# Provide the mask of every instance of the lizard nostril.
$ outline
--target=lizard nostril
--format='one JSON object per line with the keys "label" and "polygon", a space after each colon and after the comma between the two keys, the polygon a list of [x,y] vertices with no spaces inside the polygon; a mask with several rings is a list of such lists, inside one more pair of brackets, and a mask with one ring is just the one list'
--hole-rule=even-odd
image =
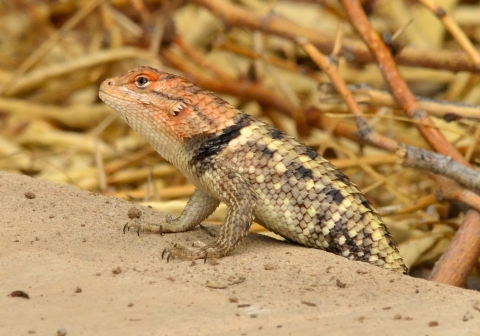
{"label": "lizard nostril", "polygon": [[113,82],[112,81],[108,81],[107,84],[108,86],[112,86],[113,84]]}

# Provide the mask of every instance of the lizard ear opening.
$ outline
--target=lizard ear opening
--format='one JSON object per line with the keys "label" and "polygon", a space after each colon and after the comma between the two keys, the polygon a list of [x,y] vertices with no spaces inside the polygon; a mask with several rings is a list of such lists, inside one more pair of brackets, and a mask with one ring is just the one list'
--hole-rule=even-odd
{"label": "lizard ear opening", "polygon": [[177,104],[172,107],[169,111],[169,114],[175,117],[176,117],[186,108],[186,104],[182,102],[178,102]]}

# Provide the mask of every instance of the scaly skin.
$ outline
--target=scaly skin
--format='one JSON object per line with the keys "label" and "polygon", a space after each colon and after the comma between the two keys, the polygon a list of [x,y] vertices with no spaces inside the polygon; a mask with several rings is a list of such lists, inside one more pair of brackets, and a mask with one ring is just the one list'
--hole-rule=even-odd
{"label": "scaly skin", "polygon": [[288,240],[309,247],[319,248],[345,257],[349,259],[363,261],[401,273],[408,271],[383,221],[354,183],[328,161],[313,150],[275,128],[245,114],[218,97],[178,76],[161,72],[149,67],[139,67],[124,75],[106,80],[100,86],[100,98],[117,112],[121,118],[146,139],[162,157],[171,162],[197,187],[181,216],[173,220],[167,219],[164,223],[150,224],[134,220],[126,226],[154,232],[180,232],[192,229],[210,215],[221,201],[226,204],[228,211],[219,235],[213,243],[194,248],[177,245],[163,252],[168,257],[194,258],[223,257],[235,248],[247,233],[254,218],[267,228]]}

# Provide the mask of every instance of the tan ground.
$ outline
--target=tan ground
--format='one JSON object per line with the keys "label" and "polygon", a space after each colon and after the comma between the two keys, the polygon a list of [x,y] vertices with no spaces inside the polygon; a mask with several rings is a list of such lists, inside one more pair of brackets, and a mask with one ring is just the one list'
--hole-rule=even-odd
{"label": "tan ground", "polygon": [[[352,262],[325,252],[296,246],[259,235],[250,235],[234,254],[215,263],[172,261],[168,264],[160,258],[162,249],[176,241],[189,242],[199,239],[205,241],[212,239],[205,230],[160,236],[150,235],[122,234],[121,229],[131,204],[125,201],[84,192],[74,188],[0,172],[0,196],[2,229],[0,235],[0,335],[55,335],[61,327],[70,335],[362,335],[480,335],[480,293],[436,284],[410,277],[397,275],[363,263]],[[160,219],[162,214],[144,208],[146,220]],[[30,296],[30,300],[7,296],[15,290],[22,290]],[[35,194],[33,199],[26,198],[28,192]]]}

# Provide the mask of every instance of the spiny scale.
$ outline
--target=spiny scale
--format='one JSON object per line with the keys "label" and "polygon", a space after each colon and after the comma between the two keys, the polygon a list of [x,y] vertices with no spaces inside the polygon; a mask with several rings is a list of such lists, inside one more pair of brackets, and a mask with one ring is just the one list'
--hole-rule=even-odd
{"label": "spiny scale", "polygon": [[[177,246],[168,250],[168,256],[185,258],[222,257],[235,248],[248,231],[254,216],[265,227],[290,241],[331,252],[353,260],[363,261],[402,273],[408,271],[385,225],[378,214],[355,185],[345,175],[319,154],[286,134],[237,110],[222,99],[180,77],[163,73],[148,67],[140,67],[122,76],[106,80],[101,86],[100,97],[117,111],[122,118],[147,139],[161,155],[170,161],[186,175],[197,188],[181,216],[165,223],[149,224],[133,221],[130,226],[153,232],[178,232],[188,230],[202,222],[218,205],[220,201],[226,203],[228,212],[218,238],[212,243],[200,248]],[[172,105],[177,113],[172,114]]]}

